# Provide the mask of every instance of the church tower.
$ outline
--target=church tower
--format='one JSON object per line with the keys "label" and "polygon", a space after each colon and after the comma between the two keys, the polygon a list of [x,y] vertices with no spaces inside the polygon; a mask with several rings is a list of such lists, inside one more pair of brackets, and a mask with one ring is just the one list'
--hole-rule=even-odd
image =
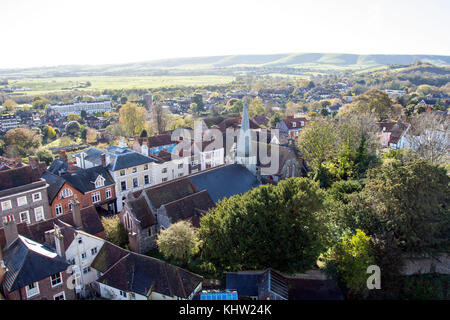
{"label": "church tower", "polygon": [[251,132],[248,111],[248,103],[247,98],[244,102],[244,106],[242,118],[241,123],[241,127],[239,132],[236,150],[236,155],[235,159],[236,163],[243,165],[251,172],[256,175],[256,169],[257,159],[256,150],[251,138]]}

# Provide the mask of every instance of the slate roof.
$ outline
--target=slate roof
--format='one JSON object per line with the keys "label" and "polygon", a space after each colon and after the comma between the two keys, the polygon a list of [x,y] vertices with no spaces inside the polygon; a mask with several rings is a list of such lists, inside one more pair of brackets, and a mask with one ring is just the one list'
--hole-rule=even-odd
{"label": "slate roof", "polygon": [[80,170],[78,172],[72,173],[67,173],[60,176],[72,186],[84,194],[88,192],[92,191],[96,189],[95,185],[95,181],[98,177],[100,175],[105,179],[104,183],[104,187],[116,184],[106,168],[102,166],[98,166]]}
{"label": "slate roof", "polygon": [[110,171],[115,171],[127,168],[144,164],[153,162],[157,161],[155,159],[134,151],[127,148],[123,148],[115,146],[107,148],[108,153],[110,157],[110,162],[107,167]]}
{"label": "slate roof", "polygon": [[156,219],[152,213],[149,207],[144,195],[140,194],[142,195],[135,199],[130,199],[127,201],[127,205],[131,211],[138,221],[142,229],[144,229],[157,223]]}
{"label": "slate roof", "polygon": [[[24,236],[29,239],[41,243],[45,243],[45,232],[54,229],[54,223],[59,220],[72,226],[74,226],[73,217],[72,213],[70,212],[60,216],[46,220],[33,224],[20,223],[17,226],[19,234]],[[81,215],[83,227],[83,230],[88,233],[94,235],[102,233],[104,230],[101,220],[96,211],[95,207],[91,206],[90,207],[81,209]],[[3,227],[0,230],[0,248],[4,246],[6,242]]]}
{"label": "slate roof", "polygon": [[260,183],[256,177],[246,168],[238,164],[229,164],[200,172],[187,177],[198,189],[199,190],[207,190],[212,200],[216,203],[226,197],[244,193],[260,185]]}
{"label": "slate roof", "polygon": [[132,292],[146,296],[150,290],[156,292],[172,297],[175,296],[183,298],[188,298],[189,296],[202,281],[202,277],[167,263],[158,259],[130,252],[123,257],[101,276],[97,281],[104,284],[126,292]]}
{"label": "slate roof", "polygon": [[172,224],[180,220],[190,219],[196,216],[202,215],[202,212],[206,211],[215,206],[215,205],[211,198],[206,190],[204,190],[166,204],[164,206],[166,210],[167,214]]}
{"label": "slate roof", "polygon": [[4,260],[5,264],[8,269],[3,282],[7,290],[11,292],[31,284],[49,277],[60,272],[64,272],[70,264],[62,258],[58,256],[53,248],[41,244],[21,236],[20,236],[4,251]]}
{"label": "slate roof", "polygon": [[226,290],[237,290],[239,296],[249,297],[252,296],[258,296],[258,281],[260,274],[261,276],[261,271],[255,271],[253,272],[226,272]]}
{"label": "slate roof", "polygon": [[75,157],[81,158],[81,153],[85,153],[84,159],[92,163],[97,166],[101,165],[102,164],[101,155],[105,153],[106,152],[95,148],[90,148],[76,154],[74,154],[74,158]]}
{"label": "slate roof", "polygon": [[47,171],[43,173],[42,177],[48,184],[49,185],[47,189],[48,199],[50,204],[51,204],[64,184],[65,180],[59,176],[51,173],[52,172]]}
{"label": "slate roof", "polygon": [[52,163],[48,168],[47,171],[55,175],[60,175],[60,174],[68,171],[68,167],[69,165],[67,161],[63,161],[59,159],[55,159]]}

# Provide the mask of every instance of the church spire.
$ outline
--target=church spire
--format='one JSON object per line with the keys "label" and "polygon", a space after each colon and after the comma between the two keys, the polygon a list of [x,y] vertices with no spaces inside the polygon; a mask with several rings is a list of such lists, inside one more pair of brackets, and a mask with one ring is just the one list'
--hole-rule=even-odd
{"label": "church spire", "polygon": [[254,152],[253,147],[251,136],[251,132],[248,111],[248,100],[247,97],[244,101],[244,106],[241,123],[241,127],[239,132],[238,139],[236,157],[236,162],[240,164],[244,165],[251,171],[255,173],[256,171],[256,152]]}

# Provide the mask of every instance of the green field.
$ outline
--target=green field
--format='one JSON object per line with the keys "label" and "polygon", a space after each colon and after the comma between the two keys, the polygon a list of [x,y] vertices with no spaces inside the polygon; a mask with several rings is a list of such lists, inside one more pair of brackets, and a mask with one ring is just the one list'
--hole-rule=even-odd
{"label": "green field", "polygon": [[93,90],[116,89],[147,89],[163,87],[180,86],[195,86],[216,85],[225,84],[233,81],[235,77],[229,76],[204,75],[206,76],[145,76],[137,77],[115,76],[60,77],[46,78],[27,78],[9,81],[9,87],[17,87],[30,88],[32,91],[21,91],[20,94],[33,95],[44,94],[54,92],[69,91],[75,89],[81,85],[84,85],[87,81],[91,82],[91,86],[84,88],[77,88],[80,90]]}

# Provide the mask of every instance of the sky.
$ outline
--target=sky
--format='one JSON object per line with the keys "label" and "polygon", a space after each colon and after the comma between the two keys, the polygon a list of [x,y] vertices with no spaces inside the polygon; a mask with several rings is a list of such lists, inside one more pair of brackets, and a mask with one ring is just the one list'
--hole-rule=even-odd
{"label": "sky", "polygon": [[370,0],[273,0],[163,0],[0,0],[0,68],[19,68],[76,64],[110,64],[145,61],[170,58],[246,54],[298,53],[305,52],[371,54],[425,54],[450,55],[450,0]]}

